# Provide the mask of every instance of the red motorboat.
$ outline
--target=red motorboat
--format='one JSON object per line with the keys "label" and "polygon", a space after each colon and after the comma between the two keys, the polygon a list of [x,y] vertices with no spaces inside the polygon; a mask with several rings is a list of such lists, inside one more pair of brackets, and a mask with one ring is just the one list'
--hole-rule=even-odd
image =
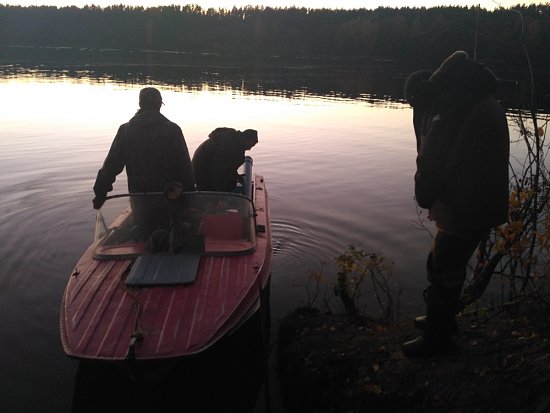
{"label": "red motorboat", "polygon": [[80,258],[69,279],[62,301],[60,323],[62,344],[67,355],[80,359],[117,361],[126,360],[157,360],[179,358],[198,354],[213,346],[224,337],[232,334],[261,310],[268,311],[268,304],[272,249],[267,190],[262,176],[253,175],[249,166],[241,193],[201,192],[131,194],[110,196],[98,212],[95,241]]}

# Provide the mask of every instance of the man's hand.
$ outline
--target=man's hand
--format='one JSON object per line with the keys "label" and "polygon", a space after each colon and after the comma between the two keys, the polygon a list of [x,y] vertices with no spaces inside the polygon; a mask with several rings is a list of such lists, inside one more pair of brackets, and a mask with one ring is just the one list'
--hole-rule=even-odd
{"label": "man's hand", "polygon": [[92,201],[93,205],[93,208],[96,209],[96,210],[101,208],[105,201],[105,197],[96,196]]}

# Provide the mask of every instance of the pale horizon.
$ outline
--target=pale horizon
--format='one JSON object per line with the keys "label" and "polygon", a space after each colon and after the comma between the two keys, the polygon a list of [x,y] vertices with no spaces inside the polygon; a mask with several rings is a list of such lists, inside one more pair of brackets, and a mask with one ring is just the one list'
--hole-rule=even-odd
{"label": "pale horizon", "polygon": [[234,7],[240,8],[247,6],[260,6],[277,8],[294,7],[303,7],[311,9],[359,9],[363,8],[370,9],[375,9],[379,7],[401,8],[406,7],[432,7],[443,6],[480,7],[489,10],[497,9],[501,7],[507,8],[518,5],[549,4],[543,1],[531,1],[523,2],[516,0],[483,0],[471,1],[457,0],[453,1],[433,0],[424,1],[388,0],[367,1],[363,0],[305,0],[301,1],[289,0],[232,0],[228,1],[218,0],[175,1],[171,0],[146,0],[136,1],[82,0],[13,0],[0,3],[5,5],[36,6],[54,6],[59,7],[74,6],[82,8],[87,5],[92,5],[103,7],[118,5],[152,7],[164,5],[179,5],[196,4],[205,9],[211,8],[218,9],[230,9]]}

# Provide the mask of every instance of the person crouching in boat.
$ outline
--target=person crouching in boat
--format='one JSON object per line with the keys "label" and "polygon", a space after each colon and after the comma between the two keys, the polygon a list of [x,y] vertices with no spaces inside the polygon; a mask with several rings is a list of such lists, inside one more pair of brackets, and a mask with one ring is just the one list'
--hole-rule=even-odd
{"label": "person crouching in boat", "polygon": [[196,150],[193,156],[192,163],[198,191],[210,191],[231,192],[235,190],[238,182],[242,182],[242,176],[239,175],[238,168],[245,162],[245,151],[249,150],[258,143],[258,134],[256,130],[248,129],[242,132],[232,128],[222,127],[216,129],[209,134],[208,139],[203,142]]}

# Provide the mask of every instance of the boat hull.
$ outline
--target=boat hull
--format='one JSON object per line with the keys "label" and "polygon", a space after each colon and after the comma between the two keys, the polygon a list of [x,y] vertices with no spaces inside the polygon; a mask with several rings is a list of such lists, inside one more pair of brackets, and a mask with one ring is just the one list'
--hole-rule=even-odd
{"label": "boat hull", "polygon": [[[110,411],[179,411],[203,413],[208,412],[251,412],[257,401],[268,367],[268,346],[262,332],[266,331],[266,321],[262,313],[269,308],[263,307],[236,330],[220,339],[215,345],[198,354],[177,359],[106,361],[80,360],[74,385],[73,402],[73,411],[91,412]],[[264,294],[269,294],[269,287],[264,290]]]}
{"label": "boat hull", "polygon": [[262,294],[269,285],[272,255],[272,251],[267,191],[262,177],[255,175],[253,200],[255,209],[255,248],[247,253],[232,255],[201,255],[194,281],[187,285],[128,287],[126,280],[137,258],[115,259],[95,259],[91,245],[76,265],[66,287],[61,306],[61,338],[66,355],[80,359],[99,360],[155,360],[186,357],[201,353],[235,330],[260,309],[263,303]]}

